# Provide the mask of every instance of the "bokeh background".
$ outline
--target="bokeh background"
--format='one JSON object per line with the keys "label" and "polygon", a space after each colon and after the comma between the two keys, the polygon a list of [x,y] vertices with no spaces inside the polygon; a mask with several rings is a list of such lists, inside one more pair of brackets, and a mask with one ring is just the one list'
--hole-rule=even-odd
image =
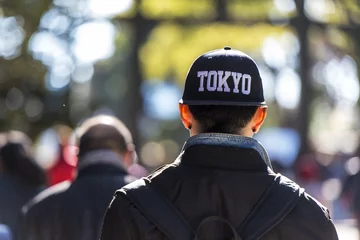
{"label": "bokeh background", "polygon": [[0,131],[17,130],[27,133],[34,142],[35,159],[47,170],[53,166],[61,154],[66,156],[73,143],[73,130],[82,119],[100,113],[113,114],[123,120],[133,133],[140,161],[150,171],[165,163],[173,162],[188,136],[179,119],[177,105],[181,95],[185,77],[189,66],[198,55],[210,50],[227,46],[242,50],[254,58],[259,66],[264,84],[266,100],[269,106],[269,114],[263,130],[256,136],[268,150],[275,168],[299,182],[331,210],[334,219],[351,219],[354,214],[342,193],[347,179],[359,172],[359,112],[360,0],[80,0],[0,0]]}

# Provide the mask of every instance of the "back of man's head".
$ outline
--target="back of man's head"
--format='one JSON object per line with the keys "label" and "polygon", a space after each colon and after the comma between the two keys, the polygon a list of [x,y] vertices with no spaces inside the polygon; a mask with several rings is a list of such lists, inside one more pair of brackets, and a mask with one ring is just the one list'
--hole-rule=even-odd
{"label": "back of man's head", "polygon": [[228,106],[206,105],[189,105],[189,109],[194,118],[198,121],[199,125],[199,131],[203,133],[207,133],[216,132],[221,133],[236,134],[244,128],[248,124],[255,114],[258,108],[257,106]]}
{"label": "back of man's head", "polygon": [[262,80],[257,66],[254,60],[244,53],[238,50],[234,50],[229,47],[223,49],[219,49],[205,53],[197,58],[190,67],[186,79],[183,95],[179,105],[181,118],[186,128],[190,129],[191,134],[214,132],[221,133],[239,134],[249,136],[258,131],[264,120],[266,115],[266,105],[263,92]]}
{"label": "back of man's head", "polygon": [[83,122],[77,130],[78,143],[79,151],[78,155],[80,158],[85,154],[91,151],[100,150],[111,150],[118,153],[122,155],[128,152],[133,150],[133,142],[132,137],[130,132],[124,124],[118,119],[112,116],[104,115],[100,115],[88,119]]}

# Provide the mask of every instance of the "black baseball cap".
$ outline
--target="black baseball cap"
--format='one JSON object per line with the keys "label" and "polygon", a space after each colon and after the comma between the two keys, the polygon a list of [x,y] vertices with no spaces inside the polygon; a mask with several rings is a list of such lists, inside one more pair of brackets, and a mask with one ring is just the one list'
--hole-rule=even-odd
{"label": "black baseball cap", "polygon": [[183,104],[192,105],[217,105],[252,106],[262,106],[266,105],[263,93],[263,89],[262,80],[257,66],[254,60],[243,52],[225,46],[224,48],[208,52],[202,55],[195,60],[191,66],[187,75],[183,94],[182,98],[179,102]]}

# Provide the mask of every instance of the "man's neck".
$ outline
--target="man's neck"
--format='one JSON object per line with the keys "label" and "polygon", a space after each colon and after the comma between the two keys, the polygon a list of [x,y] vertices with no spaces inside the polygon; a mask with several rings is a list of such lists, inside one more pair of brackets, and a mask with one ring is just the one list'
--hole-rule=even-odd
{"label": "man's neck", "polygon": [[[249,131],[245,129],[242,129],[241,131],[234,133],[225,133],[217,132],[220,134],[228,134],[237,135],[245,137],[250,137],[252,138],[254,134],[252,130]],[[199,132],[192,129],[190,131],[189,129],[190,135],[190,137],[200,134],[205,133],[211,133],[209,132]]]}

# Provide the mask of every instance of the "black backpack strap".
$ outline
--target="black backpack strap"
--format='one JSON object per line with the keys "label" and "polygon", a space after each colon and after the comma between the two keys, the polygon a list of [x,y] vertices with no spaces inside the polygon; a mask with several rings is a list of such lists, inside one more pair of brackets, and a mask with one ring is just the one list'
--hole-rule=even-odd
{"label": "black backpack strap", "polygon": [[[274,179],[273,183],[267,188],[259,201],[237,230],[243,240],[258,240],[283,220],[291,211],[296,205],[304,191],[297,184],[278,174]],[[193,239],[195,234],[189,223],[185,220],[183,216],[169,200],[154,189],[151,185],[149,179],[143,178],[132,183],[122,188],[119,192],[128,197],[131,202],[162,232],[170,239],[175,240],[180,240]]]}
{"label": "black backpack strap", "polygon": [[181,240],[192,239],[194,236],[194,232],[189,224],[182,215],[172,203],[166,197],[162,195],[151,186],[150,180],[146,178],[143,178],[127,185],[121,189],[118,193],[125,195],[140,211],[144,215],[162,232],[171,240]]}
{"label": "black backpack strap", "polygon": [[239,234],[243,240],[257,240],[264,236],[269,231],[282,221],[291,211],[295,207],[304,191],[304,189],[300,188],[297,184],[279,174],[277,174],[273,182],[267,189],[255,207],[245,219],[238,229]]}

